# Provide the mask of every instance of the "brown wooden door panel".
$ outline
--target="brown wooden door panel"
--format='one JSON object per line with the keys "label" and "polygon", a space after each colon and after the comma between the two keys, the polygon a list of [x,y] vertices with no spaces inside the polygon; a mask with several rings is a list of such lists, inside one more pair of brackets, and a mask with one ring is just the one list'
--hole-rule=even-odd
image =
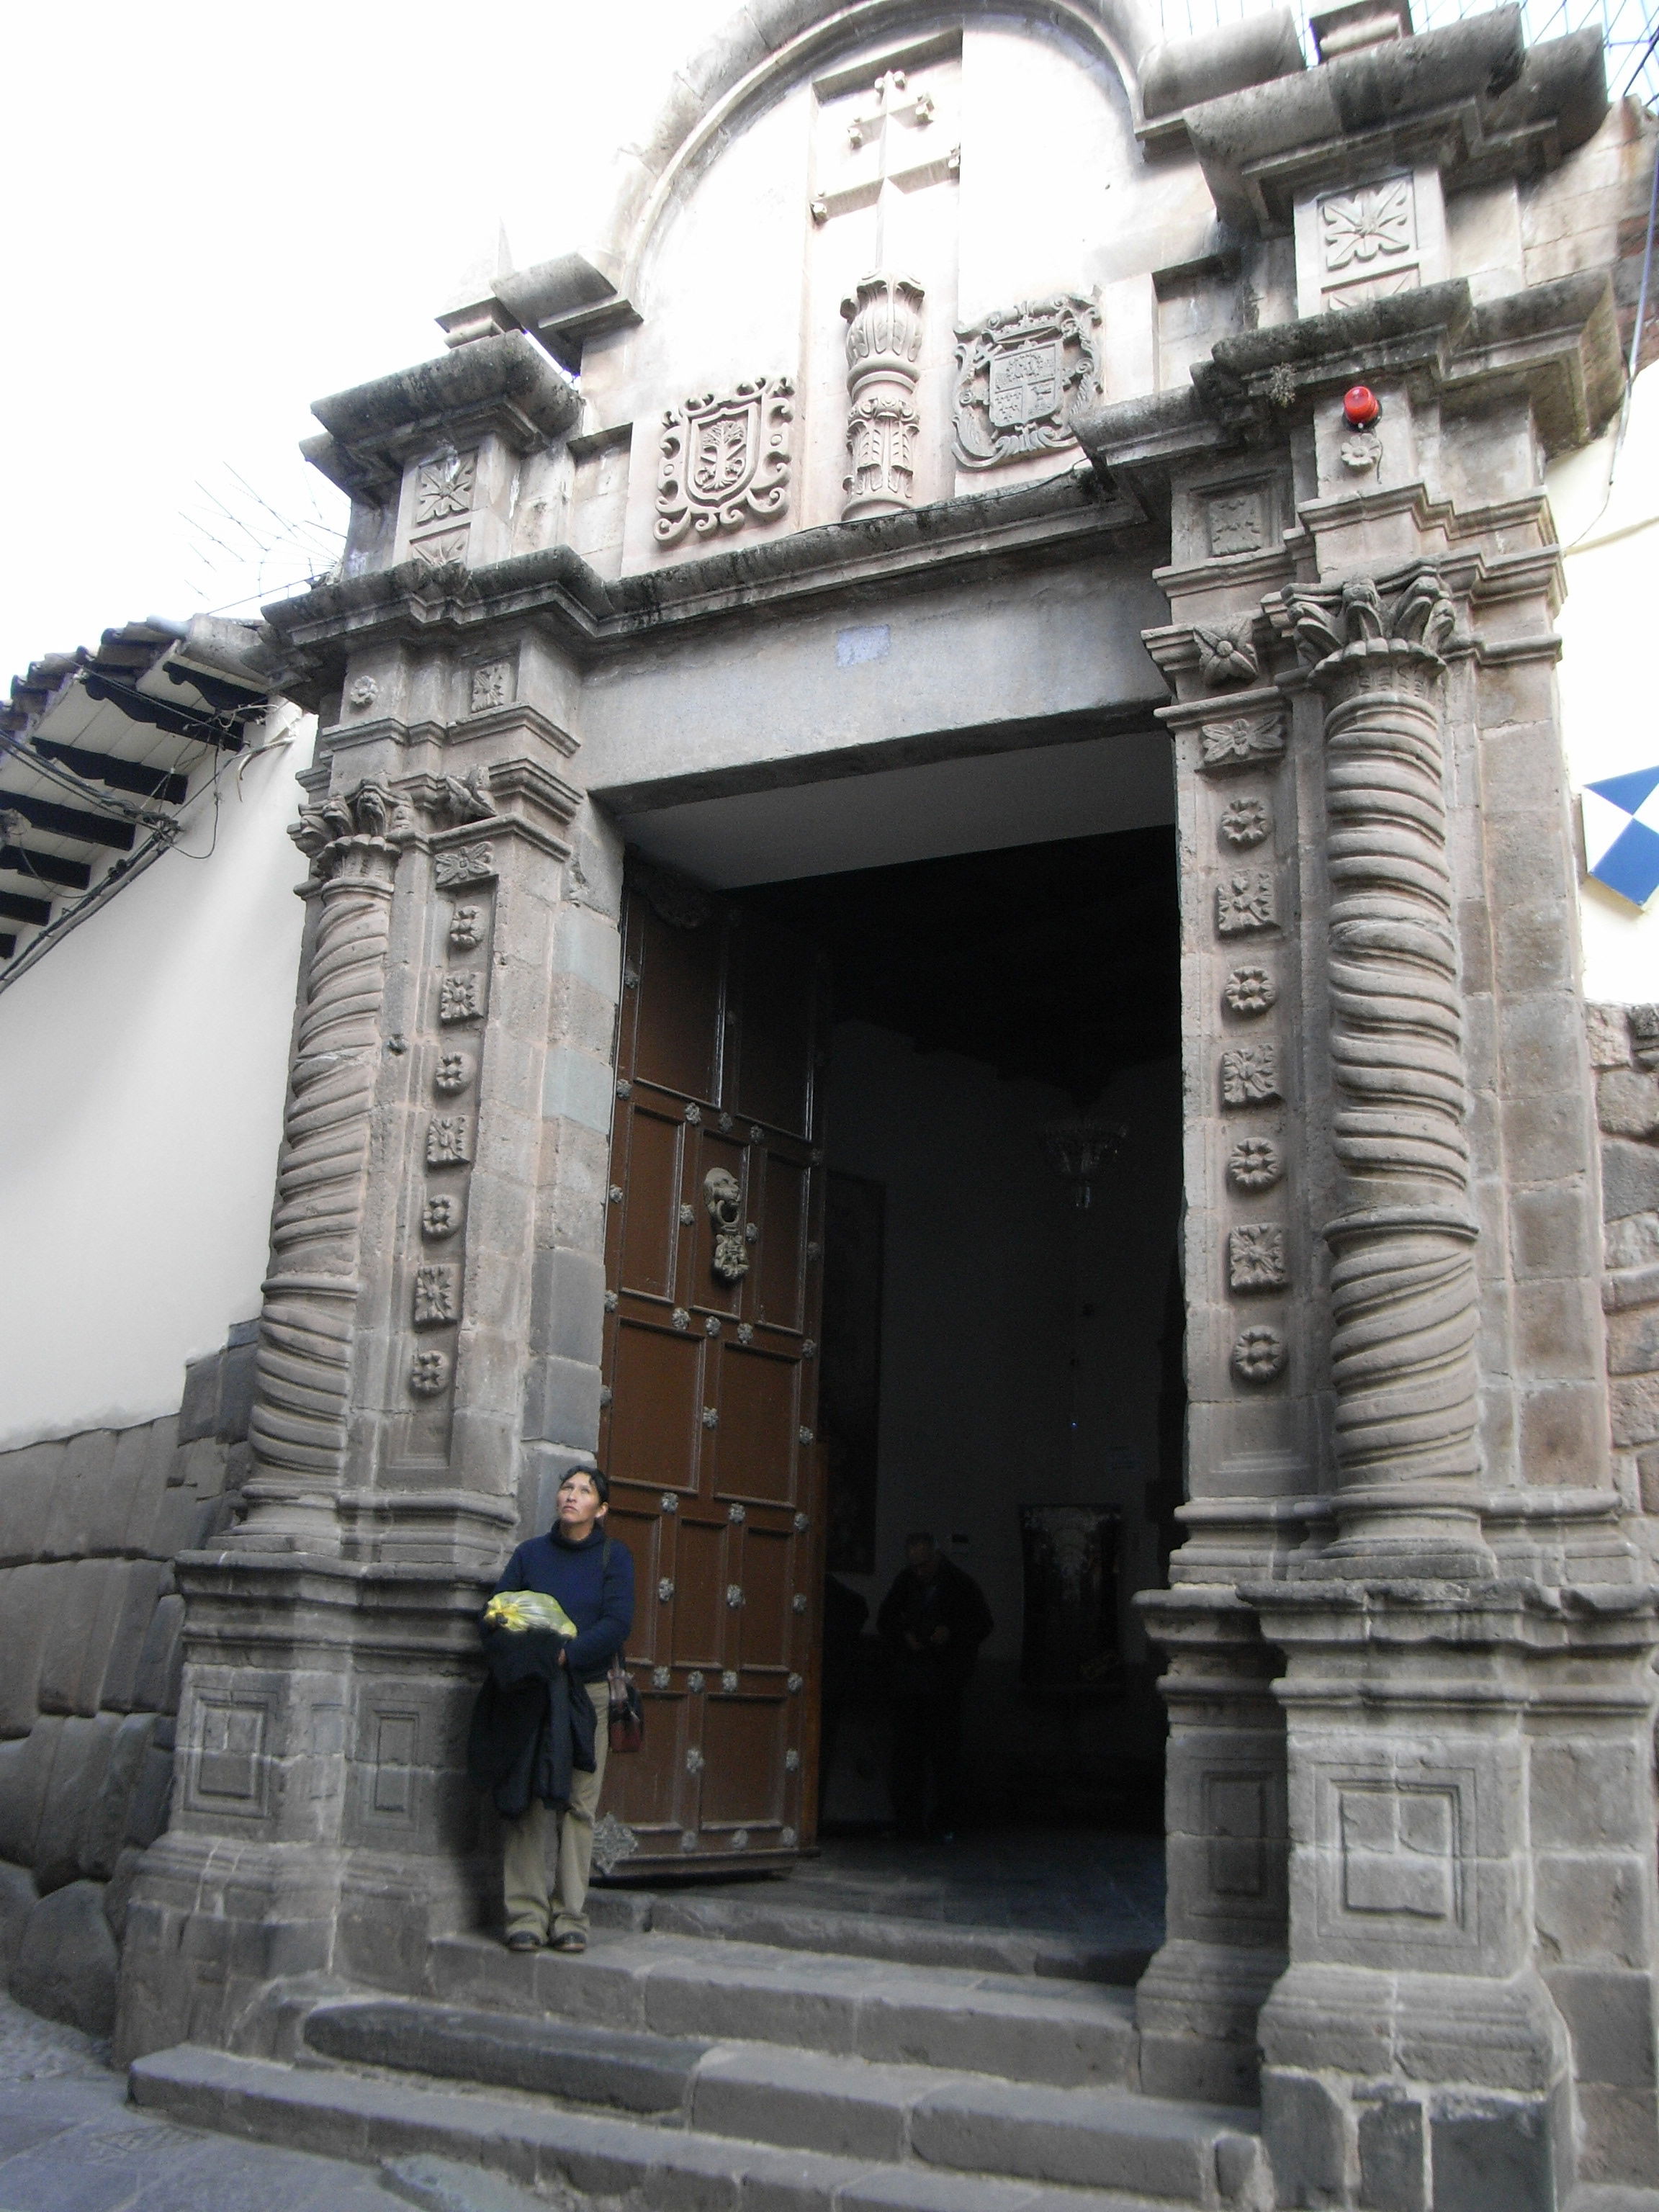
{"label": "brown wooden door panel", "polygon": [[639,979],[637,1043],[632,1071],[634,1077],[690,1099],[708,1101],[714,1098],[724,1046],[721,994],[723,962],[708,958],[708,941],[700,931],[675,928],[663,921],[647,902],[635,900],[631,964]]}
{"label": "brown wooden door panel", "polygon": [[611,1399],[607,1443],[607,1472],[613,1482],[637,1484],[653,1490],[695,1489],[697,1446],[702,1431],[703,1345],[699,1340],[666,1328],[647,1326],[623,1317],[611,1334]]}
{"label": "brown wooden door panel", "polygon": [[799,1443],[798,1393],[804,1367],[801,1360],[736,1346],[723,1346],[719,1364],[718,1427],[713,1437],[714,1494],[726,1498],[793,1504],[796,1496],[795,1470]]}
{"label": "brown wooden door panel", "polygon": [[646,1692],[646,1740],[652,1747],[652,1755],[633,1754],[608,1761],[604,1791],[604,1808],[639,1833],[644,1851],[662,1838],[675,1850],[684,1816],[684,1794],[688,1699]]}
{"label": "brown wooden door panel", "polygon": [[792,1555],[796,1548],[791,1532],[751,1525],[746,1530],[740,1571],[744,1601],[739,1612],[740,1665],[744,1674],[752,1668],[786,1672],[791,1655],[793,1618]]}
{"label": "brown wooden door panel", "polygon": [[719,1695],[707,1699],[703,1716],[701,1821],[703,1827],[754,1827],[781,1822],[785,1794],[788,1706],[798,1700]]}
{"label": "brown wooden door panel", "polygon": [[[822,1162],[812,1124],[819,981],[811,947],[743,919],[708,894],[630,880],[624,903],[624,962],[607,1247],[606,1407],[600,1444],[612,1482],[612,1519],[639,1562],[637,1623],[629,1651],[648,1712],[644,1752],[615,1765],[606,1802],[640,1840],[629,1869],[775,1863],[811,1838],[815,1814],[817,1640],[822,1569],[822,1457],[814,1444]],[[718,1225],[709,1215],[709,1175],[732,1177],[738,1200]]]}
{"label": "brown wooden door panel", "polygon": [[672,1297],[680,1240],[681,1148],[685,1127],[678,1116],[641,1109],[630,1116],[628,1152],[618,1188],[623,1188],[620,1279],[629,1289],[643,1295]]}
{"label": "brown wooden door panel", "polygon": [[689,1668],[720,1669],[724,1657],[726,1525],[695,1520],[683,1513],[678,1517],[672,1607],[672,1660],[675,1665]]}

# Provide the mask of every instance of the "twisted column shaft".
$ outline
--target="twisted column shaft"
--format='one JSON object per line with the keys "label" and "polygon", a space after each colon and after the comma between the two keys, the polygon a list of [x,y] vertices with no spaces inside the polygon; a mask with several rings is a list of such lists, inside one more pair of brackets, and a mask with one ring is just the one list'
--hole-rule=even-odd
{"label": "twisted column shaft", "polygon": [[1352,1576],[1369,1572],[1485,1575],[1492,1571],[1478,1524],[1478,1291],[1467,1127],[1468,1085],[1447,836],[1443,747],[1437,695],[1444,663],[1422,632],[1450,629],[1450,611],[1432,571],[1421,571],[1389,611],[1371,585],[1350,586],[1341,596],[1304,594],[1299,642],[1335,647],[1316,659],[1310,678],[1328,700],[1325,731],[1334,1147],[1339,1167],[1340,1211],[1325,1232],[1334,1251],[1332,1362],[1340,1538],[1314,1571]]}

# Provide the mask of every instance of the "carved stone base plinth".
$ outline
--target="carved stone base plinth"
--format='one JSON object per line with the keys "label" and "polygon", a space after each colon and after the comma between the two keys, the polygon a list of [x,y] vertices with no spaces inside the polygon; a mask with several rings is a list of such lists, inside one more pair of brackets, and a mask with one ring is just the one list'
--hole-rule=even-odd
{"label": "carved stone base plinth", "polygon": [[176,1571],[188,1607],[172,1825],[142,1866],[130,1903],[117,2041],[123,2059],[183,2039],[246,2050],[265,2047],[281,1985],[298,1976],[330,1974],[392,1989],[416,1989],[431,1936],[483,1919],[490,1877],[477,1863],[481,1808],[464,1771],[465,1734],[482,1668],[476,1632],[480,1584],[443,1566],[363,1564],[266,1552],[181,1554]]}
{"label": "carved stone base plinth", "polygon": [[1285,1710],[1291,1839],[1289,1967],[1261,2012],[1263,2121],[1285,2205],[1558,2208],[1577,2183],[1659,2181],[1654,1954],[1659,1929],[1651,1765],[1656,1593],[1631,1584],[1556,1588],[1516,1581],[1466,1585],[1258,1583],[1243,1592],[1289,1663],[1275,1692]]}
{"label": "carved stone base plinth", "polygon": [[1285,2205],[1455,2207],[1500,2203],[1540,2212],[1562,2202],[1571,2180],[1572,2134],[1570,2042],[1562,2019],[1539,1977],[1528,1969],[1505,1981],[1304,1965],[1290,1970],[1261,2012],[1263,2129]]}
{"label": "carved stone base plinth", "polygon": [[1140,2087],[1148,2094],[1226,2104],[1250,2105],[1258,2095],[1257,2021],[1261,2008],[1285,1968],[1285,1953],[1175,1938],[1158,1951],[1136,1988],[1136,2015],[1139,2035]]}
{"label": "carved stone base plinth", "polygon": [[1142,2087],[1152,2094],[1247,2105],[1256,2098],[1256,2014],[1285,1959],[1286,1827],[1283,1717],[1271,1691],[1280,1657],[1262,1641],[1255,1616],[1226,1585],[1183,1585],[1137,1600],[1147,1632],[1169,1653],[1169,1670],[1159,1683],[1171,1717],[1166,1788],[1167,1941],[1137,1986]]}

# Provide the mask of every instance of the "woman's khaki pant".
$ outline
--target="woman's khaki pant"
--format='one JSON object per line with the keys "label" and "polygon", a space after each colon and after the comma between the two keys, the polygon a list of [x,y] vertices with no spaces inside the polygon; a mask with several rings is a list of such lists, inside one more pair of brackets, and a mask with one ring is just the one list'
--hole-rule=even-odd
{"label": "woman's khaki pant", "polygon": [[[571,1802],[564,1813],[552,1812],[536,1799],[520,1820],[505,1821],[504,1896],[507,1935],[529,1931],[543,1942],[551,1935],[587,1934],[586,1896],[589,1885],[594,1825],[608,1753],[609,1692],[606,1681],[585,1686],[595,1711],[595,1771],[573,1773]],[[546,1828],[550,1817],[556,1827],[556,1870],[554,1888],[550,1898],[546,1859]]]}

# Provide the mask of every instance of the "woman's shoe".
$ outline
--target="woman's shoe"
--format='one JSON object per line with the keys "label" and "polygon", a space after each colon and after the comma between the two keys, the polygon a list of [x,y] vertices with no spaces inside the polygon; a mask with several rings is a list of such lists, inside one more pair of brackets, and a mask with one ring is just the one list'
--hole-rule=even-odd
{"label": "woman's shoe", "polygon": [[585,1952],[587,1940],[582,1934],[574,1931],[568,1931],[551,1938],[550,1948],[556,1953],[568,1954],[578,1954]]}
{"label": "woman's shoe", "polygon": [[542,1948],[542,1939],[530,1930],[515,1930],[506,1936],[506,1947],[510,1952],[525,1953],[536,1951]]}

